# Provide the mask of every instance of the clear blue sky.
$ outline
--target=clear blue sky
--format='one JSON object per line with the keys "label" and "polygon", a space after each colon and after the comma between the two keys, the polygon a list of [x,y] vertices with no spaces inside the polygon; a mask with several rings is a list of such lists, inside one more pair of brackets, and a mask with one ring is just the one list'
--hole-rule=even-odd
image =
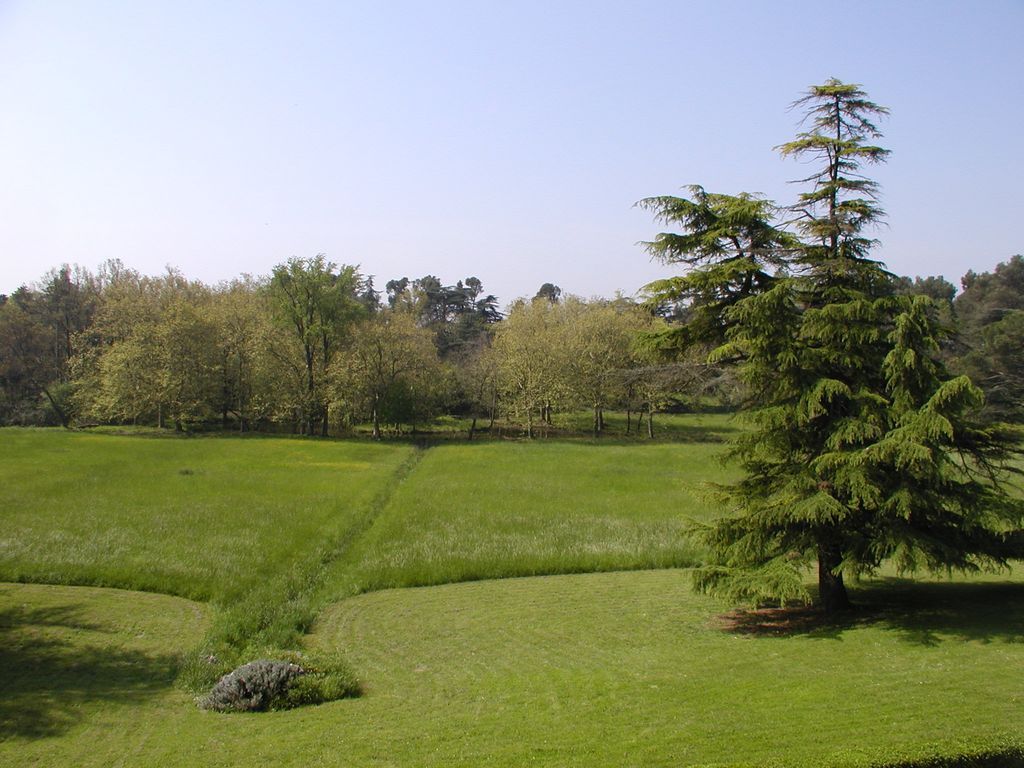
{"label": "clear blue sky", "polygon": [[8,292],[64,261],[93,268],[110,257],[150,274],[175,264],[188,276],[212,283],[244,273],[264,274],[289,257],[324,253],[335,262],[358,264],[378,282],[433,273],[448,282],[474,274],[504,303],[549,281],[582,296],[630,293],[669,270],[652,264],[637,243],[659,230],[633,202],[696,182],[717,192],[759,191],[782,203],[792,200],[804,169],[771,149],[795,135],[797,116],[786,108],[808,85],[834,77],[860,84],[893,114],[883,125],[892,160],[876,172],[889,218],[878,254],[896,273],[945,275],[956,282],[969,267],[982,272],[1024,249],[1024,52],[1024,1],[824,3],[788,2],[447,2],[273,2],[0,0],[0,292]]}

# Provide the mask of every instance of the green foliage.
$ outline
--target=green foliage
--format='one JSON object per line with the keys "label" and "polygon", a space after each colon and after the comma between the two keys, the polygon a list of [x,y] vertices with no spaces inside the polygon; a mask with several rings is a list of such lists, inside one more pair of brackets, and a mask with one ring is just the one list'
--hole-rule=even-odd
{"label": "green foliage", "polygon": [[336,649],[328,651],[306,651],[284,654],[284,658],[294,664],[302,666],[303,674],[292,681],[281,700],[279,709],[292,708],[300,706],[319,704],[359,696],[363,690],[350,666],[344,660]]}
{"label": "green foliage", "polygon": [[538,415],[545,416],[548,408],[553,403],[565,399],[568,387],[564,348],[559,342],[564,317],[559,304],[543,300],[530,302],[520,301],[513,304],[506,319],[496,329],[493,347],[497,361],[501,397],[512,414],[527,425],[527,434],[532,438],[535,421]]}
{"label": "green foliage", "polygon": [[776,147],[782,156],[818,164],[819,170],[800,181],[811,184],[811,189],[800,194],[792,209],[798,216],[797,226],[806,239],[803,250],[810,256],[808,264],[826,287],[838,287],[883,279],[870,262],[862,263],[873,242],[863,235],[866,228],[880,221],[884,214],[877,204],[878,183],[859,174],[860,166],[884,161],[891,151],[865,142],[882,135],[872,120],[889,115],[889,110],[870,101],[858,85],[843,83],[833,78],[821,85],[811,86],[805,95],[793,104],[793,108],[803,110],[805,124],[810,129],[798,134],[796,139]]}
{"label": "green foliage", "polygon": [[289,709],[299,706],[318,704],[359,695],[359,685],[350,668],[334,654],[278,653],[279,659],[259,659],[242,665],[220,678],[209,693],[200,702],[200,708],[222,712],[245,712]]}
{"label": "green foliage", "polygon": [[727,310],[746,297],[767,291],[774,282],[776,273],[786,266],[788,251],[797,243],[792,236],[772,224],[776,209],[771,201],[745,193],[736,196],[708,193],[698,185],[690,185],[691,199],[664,196],[644,199],[636,205],[654,213],[657,222],[683,227],[683,233],[662,232],[651,242],[642,243],[653,257],[664,264],[682,264],[689,268],[688,274],[656,281],[646,287],[649,303],[663,308],[667,305],[681,306],[685,325],[670,327],[655,335],[654,340],[659,347],[685,348],[696,343],[722,343],[729,325]]}
{"label": "green foliage", "polygon": [[1006,261],[998,264],[992,272],[976,273],[971,269],[962,279],[963,292],[956,298],[955,304],[957,312],[964,326],[965,333],[969,335],[1000,319],[1005,312],[1024,309],[1024,256],[1017,254]]}
{"label": "green foliage", "polygon": [[417,327],[411,314],[403,311],[382,310],[354,327],[331,370],[334,398],[359,419],[368,414],[373,424],[373,437],[381,437],[381,424],[414,424],[433,415],[444,394],[447,374],[440,361],[429,330]]}
{"label": "green foliage", "polygon": [[446,360],[466,347],[474,345],[489,335],[490,326],[501,318],[495,295],[483,294],[483,283],[476,277],[469,277],[452,285],[443,285],[436,276],[428,275],[411,281],[406,277],[386,283],[389,308],[412,315],[418,325],[430,331],[440,356]]}
{"label": "green foliage", "polygon": [[963,279],[964,292],[956,298],[955,309],[961,321],[961,342],[965,345],[955,366],[971,376],[985,392],[987,400],[986,410],[993,418],[1024,422],[1024,356],[1022,352],[1024,340],[1024,257],[1017,255],[1006,262],[998,264],[992,273],[976,274],[970,271]]}
{"label": "green foliage", "polygon": [[552,427],[555,410],[566,412],[581,408],[592,409],[592,432],[595,437],[604,432],[604,410],[617,406],[633,410],[657,408],[655,402],[677,392],[669,386],[683,383],[685,376],[665,376],[651,364],[649,352],[636,343],[640,336],[664,325],[630,300],[620,297],[612,301],[593,300],[587,301],[571,296],[561,301],[550,301],[543,295],[530,302],[519,300],[510,309],[508,317],[496,328],[494,342],[486,358],[494,369],[497,394],[507,414],[526,426],[527,435],[533,438],[537,421],[547,430]]}
{"label": "green foliage", "polygon": [[[694,575],[699,589],[753,602],[807,600],[801,569],[818,563],[818,597],[828,610],[849,607],[844,577],[873,572],[888,558],[907,571],[1005,567],[1015,551],[1014,537],[1024,523],[1024,505],[1008,495],[1002,482],[1017,439],[1004,428],[983,425],[978,419],[982,393],[967,379],[949,376],[938,352],[947,332],[934,299],[906,289],[867,254],[872,244],[865,231],[881,219],[876,183],[860,175],[861,165],[883,161],[889,152],[868,142],[881,135],[872,121],[888,111],[869,101],[860,87],[831,80],[813,88],[794,105],[804,111],[807,130],[779,148],[782,155],[813,163],[817,170],[802,181],[810,186],[790,208],[800,240],[772,236],[766,241],[778,270],[771,276],[753,272],[736,290],[738,238],[726,249],[717,216],[748,202],[748,196],[699,199],[698,203],[658,197],[646,205],[687,230],[680,236],[661,235],[650,247],[674,248],[693,269],[677,284],[688,286],[697,307],[684,335],[687,344],[719,344],[710,359],[734,364],[750,398],[744,405],[751,429],[736,441],[730,454],[745,475],[724,490],[731,514],[696,532],[711,552],[711,562]],[[753,209],[760,233],[771,232],[768,203]]]}
{"label": "green foliage", "polygon": [[292,394],[301,415],[300,421],[306,434],[327,434],[329,421],[325,380],[333,358],[350,325],[367,311],[361,297],[366,283],[355,266],[343,265],[339,268],[321,254],[309,259],[294,258],[274,268],[267,290],[275,318],[290,334],[297,347],[289,359],[290,366],[301,374],[294,380],[296,387]]}

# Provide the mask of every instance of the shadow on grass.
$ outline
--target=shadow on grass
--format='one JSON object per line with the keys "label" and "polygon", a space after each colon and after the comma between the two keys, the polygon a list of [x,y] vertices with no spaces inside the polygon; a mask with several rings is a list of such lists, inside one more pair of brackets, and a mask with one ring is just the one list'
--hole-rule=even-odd
{"label": "shadow on grass", "polygon": [[864,585],[850,592],[856,608],[830,615],[808,607],[737,610],[719,617],[718,622],[723,630],[731,633],[771,637],[804,636],[825,639],[840,639],[844,632],[860,627],[876,627],[893,630],[906,642],[933,647],[947,641],[1001,642],[1024,643],[1024,583],[1013,582],[965,583],[952,582],[936,583],[890,578]]}
{"label": "shadow on grass", "polygon": [[[528,438],[524,427],[497,427],[489,431],[485,428],[477,431],[472,440],[468,440],[465,432],[449,432],[422,430],[415,433],[385,433],[381,440],[386,443],[410,444],[425,448],[449,444],[476,445],[500,442],[565,443],[616,446],[627,445],[636,446],[655,445],[668,443],[725,444],[734,433],[741,431],[740,427],[722,426],[675,425],[658,431],[654,439],[638,434],[609,429],[596,439],[591,431],[569,429],[558,427],[536,427],[534,438]],[[357,433],[355,439],[372,440],[367,434]]]}
{"label": "shadow on grass", "polygon": [[97,702],[128,704],[138,703],[170,686],[174,678],[178,661],[176,656],[146,654],[138,651],[95,644],[89,636],[109,631],[84,619],[80,608],[72,604],[45,608],[8,607],[0,610],[0,678],[3,687],[0,697],[0,740],[14,738],[35,739],[59,735],[82,720],[84,705]]}

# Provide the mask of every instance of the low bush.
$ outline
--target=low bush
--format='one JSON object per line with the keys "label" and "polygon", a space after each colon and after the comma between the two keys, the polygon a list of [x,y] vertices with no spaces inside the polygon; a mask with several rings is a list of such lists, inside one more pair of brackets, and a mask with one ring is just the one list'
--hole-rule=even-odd
{"label": "low bush", "polygon": [[361,688],[350,668],[342,660],[323,656],[308,656],[295,652],[284,652],[278,660],[261,659],[246,664],[221,677],[207,696],[200,701],[200,708],[224,712],[280,710],[358,696]]}
{"label": "low bush", "polygon": [[234,670],[220,679],[211,692],[200,704],[201,708],[219,711],[260,711],[270,709],[283,700],[294,679],[304,674],[304,669],[290,662],[261,659],[244,665]]}
{"label": "low bush", "polygon": [[286,708],[323,703],[340,699],[358,697],[361,692],[359,683],[352,671],[342,660],[323,656],[300,656],[296,654],[305,673],[293,681],[286,692],[283,700],[276,708]]}
{"label": "low bush", "polygon": [[964,743],[962,754],[949,754],[920,759],[884,763],[881,768],[1024,768],[1024,747],[1019,745],[997,746],[980,749]]}

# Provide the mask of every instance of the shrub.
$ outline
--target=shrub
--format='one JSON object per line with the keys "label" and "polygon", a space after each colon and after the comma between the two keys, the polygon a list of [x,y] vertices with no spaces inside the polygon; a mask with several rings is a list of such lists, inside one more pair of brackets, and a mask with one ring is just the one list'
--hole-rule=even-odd
{"label": "shrub", "polygon": [[283,660],[274,661],[263,659],[246,664],[221,677],[212,690],[200,703],[201,708],[224,712],[239,711],[259,711],[285,709],[357,696],[361,693],[359,684],[350,668],[342,660],[316,655],[308,657],[298,652],[283,652]]}
{"label": "shrub", "polygon": [[281,703],[274,706],[282,708],[316,704],[347,698],[360,696],[361,690],[359,684],[350,668],[340,659],[317,655],[294,654],[290,658],[300,664],[305,673],[294,680],[287,690]]}
{"label": "shrub", "polygon": [[241,666],[221,678],[210,693],[200,704],[201,708],[219,711],[260,711],[269,709],[285,698],[287,692],[295,679],[305,673],[302,667],[289,662],[260,659]]}

